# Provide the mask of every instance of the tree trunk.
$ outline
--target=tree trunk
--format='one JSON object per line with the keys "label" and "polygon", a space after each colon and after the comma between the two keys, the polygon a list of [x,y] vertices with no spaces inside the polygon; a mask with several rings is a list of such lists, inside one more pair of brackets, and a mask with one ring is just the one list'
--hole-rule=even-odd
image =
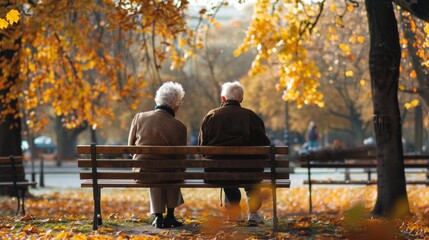
{"label": "tree trunk", "polygon": [[[2,78],[7,71],[8,77],[0,85],[4,85],[0,90],[0,114],[10,110],[14,111],[7,114],[4,118],[0,118],[0,156],[10,156],[8,155],[22,156],[21,141],[21,117],[17,113],[19,112],[18,99],[15,97],[17,93],[12,90],[17,83],[19,72],[19,63],[16,56],[19,49],[11,45],[20,45],[20,39],[11,40],[7,38],[5,34],[0,34],[0,57],[1,65],[6,67],[0,68],[0,73]],[[0,188],[0,195],[8,195],[12,194],[11,188]],[[9,27],[9,29],[2,31],[10,31],[7,35],[13,36],[13,31],[15,31],[15,27]],[[9,63],[15,61],[13,65],[8,69]],[[14,44],[7,44],[10,40]]]}
{"label": "tree trunk", "polygon": [[398,30],[397,24],[391,0],[365,0],[370,34],[370,53],[369,62],[374,112],[374,127],[376,140],[377,156],[377,175],[378,179],[377,188],[378,192],[375,206],[373,210],[373,214],[381,216],[387,216],[394,217],[409,213],[409,206],[407,197],[404,167],[404,163],[402,143],[402,125],[400,117],[398,98],[398,92],[399,70],[401,55]]}
{"label": "tree trunk", "polygon": [[[13,155],[20,156],[22,155],[21,142],[21,119],[19,116],[15,117],[15,114],[9,114],[4,118],[4,122],[1,118],[0,121],[0,156],[6,156]],[[9,98],[7,96],[11,94],[10,89],[11,86],[15,85],[17,75],[13,75],[8,77],[7,83],[5,84],[5,88],[0,90],[0,99]],[[0,105],[0,112],[5,111],[9,107],[14,110],[19,111],[17,104],[18,104],[18,99],[13,99],[9,104],[9,106],[5,106],[3,102]],[[0,58],[6,57],[9,61],[15,53],[15,51],[9,50],[0,51]],[[3,71],[4,70],[0,69],[0,72],[3,76]]]}
{"label": "tree trunk", "polygon": [[415,125],[414,130],[415,130],[414,143],[415,150],[414,151],[419,154],[421,154],[422,153],[423,141],[424,130],[423,125],[423,114],[422,107],[423,106],[419,105],[414,109],[414,121]]}
{"label": "tree trunk", "polygon": [[57,138],[57,164],[59,167],[62,163],[62,160],[68,160],[76,158],[77,154],[76,155],[77,136],[81,133],[87,128],[87,124],[85,124],[73,129],[67,129],[63,127],[62,122],[63,116],[56,116],[55,127]]}

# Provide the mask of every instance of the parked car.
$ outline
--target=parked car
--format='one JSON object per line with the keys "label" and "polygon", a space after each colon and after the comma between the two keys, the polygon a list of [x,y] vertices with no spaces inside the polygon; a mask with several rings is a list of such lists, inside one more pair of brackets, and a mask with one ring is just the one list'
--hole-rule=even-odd
{"label": "parked car", "polygon": [[[44,157],[46,159],[55,159],[57,154],[57,147],[53,142],[52,138],[47,136],[39,136],[34,139],[35,155],[36,158]],[[23,151],[25,159],[30,157],[30,147],[27,141],[26,142],[25,140],[21,142],[21,147]]]}

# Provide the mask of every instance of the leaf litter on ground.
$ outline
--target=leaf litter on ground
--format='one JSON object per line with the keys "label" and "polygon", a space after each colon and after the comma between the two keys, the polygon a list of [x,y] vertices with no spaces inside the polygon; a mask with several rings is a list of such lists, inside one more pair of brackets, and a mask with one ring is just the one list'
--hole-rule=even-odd
{"label": "leaf litter on ground", "polygon": [[[270,191],[263,191],[264,201],[260,212],[266,223],[255,227],[249,227],[245,221],[232,223],[226,221],[227,213],[220,200],[220,189],[181,189],[186,203],[176,209],[176,217],[185,224],[182,228],[158,229],[151,226],[152,217],[149,211],[149,198],[147,189],[102,189],[102,204],[103,225],[96,231],[92,231],[93,202],[91,189],[71,189],[59,192],[46,192],[32,195],[26,202],[27,215],[14,216],[16,201],[13,197],[0,197],[0,238],[5,239],[367,239],[429,239],[429,188],[421,186],[409,186],[407,190],[411,215],[396,219],[373,218],[370,213],[376,198],[376,186],[356,187],[319,187],[313,188],[313,214],[308,214],[308,187],[295,187],[288,189],[277,189],[277,205],[279,220],[279,232],[272,233],[272,207]],[[246,202],[242,200],[241,217],[246,218]]]}

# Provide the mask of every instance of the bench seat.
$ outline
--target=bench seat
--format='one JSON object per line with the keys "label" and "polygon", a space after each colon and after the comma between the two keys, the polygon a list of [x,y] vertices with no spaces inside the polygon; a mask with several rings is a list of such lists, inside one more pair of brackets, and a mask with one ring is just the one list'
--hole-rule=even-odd
{"label": "bench seat", "polygon": [[[219,184],[206,183],[202,180],[184,180],[183,182],[175,183],[138,183],[133,180],[98,180],[98,186],[102,188],[140,188],[163,187],[173,187],[171,186],[182,188],[219,188]],[[290,188],[290,180],[276,180],[276,186],[283,188]],[[272,184],[270,180],[265,180],[257,184],[260,188],[271,188]],[[85,180],[81,182],[81,187],[93,187],[93,183],[92,180]],[[230,186],[231,187],[246,187],[250,186],[249,184],[237,183]],[[228,187],[228,185],[223,185],[223,187]]]}
{"label": "bench seat", "polygon": [[[87,158],[77,160],[80,170],[81,188],[93,188],[94,210],[93,229],[96,230],[102,223],[100,197],[102,188],[151,188],[164,187],[195,188],[252,187],[271,188],[273,207],[273,229],[277,232],[277,209],[276,188],[290,188],[288,152],[288,147],[262,146],[143,146],[97,145],[77,145],[77,154],[87,154]],[[132,154],[147,154],[154,155],[163,159],[141,159],[137,160],[123,159],[103,159],[102,157],[111,154],[117,154],[121,156],[126,156]],[[205,159],[206,155],[215,156],[223,156],[222,159]],[[204,181],[222,181],[223,185]],[[147,180],[144,183],[136,182],[135,179]],[[132,171],[136,168],[146,169],[143,171]],[[224,171],[230,169],[229,173]]]}
{"label": "bench seat", "polygon": [[14,195],[17,199],[17,209],[16,214],[19,214],[20,210],[25,215],[25,209],[24,205],[25,199],[25,195],[29,187],[33,187],[37,185],[37,183],[26,180],[25,177],[23,158],[20,156],[12,156],[7,157],[0,157],[0,187],[3,187],[12,189]]}

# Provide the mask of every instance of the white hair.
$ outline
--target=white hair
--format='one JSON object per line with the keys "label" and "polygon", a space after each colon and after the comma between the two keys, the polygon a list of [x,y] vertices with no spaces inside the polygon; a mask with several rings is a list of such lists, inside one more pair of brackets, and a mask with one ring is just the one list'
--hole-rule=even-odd
{"label": "white hair", "polygon": [[222,87],[221,96],[225,97],[227,100],[231,100],[242,101],[243,99],[244,92],[243,87],[238,81],[233,81],[235,82],[227,82],[222,85]]}
{"label": "white hair", "polygon": [[155,97],[155,101],[157,105],[163,105],[172,108],[179,105],[182,98],[184,97],[185,93],[181,84],[173,82],[169,81],[171,82],[165,82],[157,91]]}

